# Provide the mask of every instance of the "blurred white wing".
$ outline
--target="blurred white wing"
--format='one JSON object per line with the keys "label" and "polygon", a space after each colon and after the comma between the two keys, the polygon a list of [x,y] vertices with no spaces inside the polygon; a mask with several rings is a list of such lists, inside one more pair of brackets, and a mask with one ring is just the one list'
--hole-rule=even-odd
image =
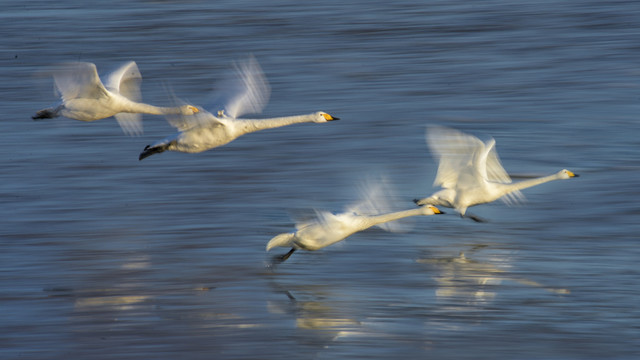
{"label": "blurred white wing", "polygon": [[260,114],[270,99],[270,87],[257,60],[253,56],[245,61],[235,63],[233,76],[219,84],[219,90],[215,93],[218,99],[217,103],[222,104],[226,115],[232,118],[236,118],[246,114]]}
{"label": "blurred white wing", "polygon": [[63,100],[68,100],[80,98],[86,98],[97,99],[108,96],[108,94],[99,77],[95,65],[91,63],[81,62],[65,63],[60,65],[53,71],[53,75],[56,88]]}
{"label": "blurred white wing", "polygon": [[[483,181],[506,183],[511,183],[511,179],[503,167],[495,149],[495,140],[491,139],[484,143],[476,137],[453,129],[442,127],[434,126],[427,129],[427,143],[434,157],[438,159],[439,163],[436,177],[434,181],[434,186],[440,186],[444,188],[471,187]],[[518,199],[523,199],[523,195],[518,190],[502,198],[504,202],[510,203],[517,202]]]}
{"label": "blurred white wing", "polygon": [[120,94],[135,102],[140,102],[141,98],[140,83],[141,85],[142,78],[138,68],[134,61],[130,61],[118,68],[108,76],[106,84],[107,89]]}
{"label": "blurred white wing", "polygon": [[449,128],[433,126],[428,128],[426,136],[428,146],[432,154],[439,162],[436,176],[433,185],[445,188],[453,188],[457,185],[461,173],[473,169],[475,155],[484,150],[484,144],[477,138]]}
{"label": "blurred white wing", "polygon": [[199,108],[200,110],[197,114],[189,115],[188,116],[182,115],[165,115],[166,118],[170,125],[181,131],[189,130],[190,129],[201,126],[211,127],[218,126],[224,126],[222,122],[215,116],[209,112],[203,109]]}
{"label": "blurred white wing", "polygon": [[[381,178],[379,179],[369,179],[362,181],[359,185],[360,200],[346,208],[346,213],[367,216],[374,216],[392,212],[398,210],[390,204],[397,203],[396,199],[397,197],[392,187],[386,179]],[[376,226],[386,231],[397,232],[407,231],[406,221],[399,221],[383,223]]]}
{"label": "blurred white wing", "polygon": [[[510,177],[503,167],[495,148],[495,139],[490,139],[486,144],[485,154],[486,152],[486,159],[480,160],[478,165],[481,173],[488,181],[502,183],[511,183],[512,181]],[[524,201],[525,197],[519,189],[515,191],[511,192],[501,198],[502,201],[509,205],[520,203]]]}
{"label": "blurred white wing", "polygon": [[[117,69],[108,76],[106,84],[107,89],[115,93],[118,93],[132,101],[141,102],[141,97],[140,84],[142,79],[138,67],[134,61],[130,61]],[[114,116],[125,133],[129,135],[141,135],[143,132],[142,115],[135,113],[119,113]]]}

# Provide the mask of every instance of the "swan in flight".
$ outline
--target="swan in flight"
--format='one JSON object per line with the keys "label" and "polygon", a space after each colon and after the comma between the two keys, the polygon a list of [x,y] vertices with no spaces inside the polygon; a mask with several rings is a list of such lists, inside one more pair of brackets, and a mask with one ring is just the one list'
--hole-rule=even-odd
{"label": "swan in flight", "polygon": [[223,109],[214,114],[204,110],[194,116],[167,116],[168,122],[180,132],[145,147],[138,160],[141,160],[154,154],[166,151],[173,151],[189,153],[198,153],[224,145],[247,133],[299,123],[311,122],[322,123],[340,119],[325,112],[315,112],[310,114],[262,119],[244,119],[238,118],[244,114],[253,114],[260,113],[268,101],[270,94],[270,88],[257,61],[252,57],[245,61],[235,65],[235,77],[224,86],[228,97]]}
{"label": "swan in flight", "polygon": [[271,239],[266,246],[267,252],[275,247],[291,247],[290,251],[284,255],[276,257],[278,262],[282,262],[286,260],[298,249],[313,251],[323,248],[343,240],[353,234],[367,229],[376,225],[386,231],[400,231],[402,227],[392,222],[408,217],[421,215],[425,216],[444,213],[434,206],[428,205],[415,209],[391,212],[382,211],[388,208],[381,196],[386,189],[379,184],[369,188],[366,195],[368,195],[364,200],[348,208],[344,212],[336,214],[325,211],[316,211],[316,217],[309,221],[302,221],[297,223],[295,232],[279,234]]}
{"label": "swan in flight", "polygon": [[135,62],[130,61],[120,67],[108,76],[105,86],[99,78],[95,64],[86,62],[64,63],[53,71],[55,87],[62,99],[56,106],[38,111],[32,118],[36,120],[52,118],[60,116],[82,121],[93,121],[114,116],[125,133],[131,135],[138,135],[142,133],[141,113],[160,115],[176,114],[191,115],[198,113],[199,109],[190,105],[186,105],[179,107],[159,107],[139,102],[141,98],[140,87],[141,75]]}
{"label": "swan in flight", "polygon": [[568,170],[564,169],[552,175],[512,183],[509,176],[502,166],[495,148],[495,140],[492,138],[484,142],[474,136],[466,134],[456,130],[443,127],[430,127],[427,131],[427,143],[433,155],[439,160],[439,164],[434,184],[443,188],[426,198],[413,200],[418,205],[436,205],[455,209],[463,217],[468,217],[480,223],[484,220],[466,212],[468,207],[492,202],[500,198],[508,204],[516,203],[524,199],[521,190],[554,180],[567,179],[579,176]]}

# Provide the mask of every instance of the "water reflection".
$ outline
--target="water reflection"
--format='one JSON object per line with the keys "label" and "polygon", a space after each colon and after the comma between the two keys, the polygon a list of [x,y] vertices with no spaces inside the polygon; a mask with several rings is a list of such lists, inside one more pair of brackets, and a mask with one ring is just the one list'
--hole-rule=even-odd
{"label": "water reflection", "polygon": [[416,262],[432,266],[435,270],[433,278],[437,282],[436,297],[440,300],[463,300],[465,304],[475,306],[485,305],[493,301],[500,289],[498,286],[505,282],[512,282],[527,286],[541,288],[546,291],[558,294],[570,294],[569,289],[554,288],[548,287],[535,281],[510,275],[509,270],[512,266],[512,258],[506,254],[495,254],[488,260],[478,260],[474,258],[482,258],[475,253],[488,247],[486,245],[479,245],[470,248],[466,253],[462,251],[456,256],[441,256],[418,259]]}
{"label": "water reflection", "polygon": [[336,299],[335,295],[327,286],[319,285],[305,286],[296,290],[297,297],[290,291],[276,284],[271,284],[277,289],[276,291],[284,295],[282,300],[268,302],[267,307],[268,311],[273,314],[290,314],[295,320],[296,329],[304,331],[304,339],[308,339],[320,345],[325,346],[334,341],[347,337],[366,334],[362,328],[363,324],[352,316],[345,313],[346,306],[338,301],[327,299]]}

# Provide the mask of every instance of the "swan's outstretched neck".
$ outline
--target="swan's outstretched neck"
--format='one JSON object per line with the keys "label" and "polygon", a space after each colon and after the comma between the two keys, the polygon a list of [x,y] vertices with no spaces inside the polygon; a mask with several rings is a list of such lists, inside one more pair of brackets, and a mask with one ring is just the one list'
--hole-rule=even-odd
{"label": "swan's outstretched neck", "polygon": [[265,119],[237,119],[237,121],[244,130],[246,132],[253,132],[267,129],[276,128],[298,123],[313,122],[315,118],[314,114],[309,114],[303,115],[271,118]]}
{"label": "swan's outstretched neck", "polygon": [[412,216],[425,215],[442,214],[444,213],[435,207],[431,206],[427,206],[419,208],[395,212],[386,214],[371,216],[367,216],[368,221],[368,225],[372,226],[387,222],[393,221]]}
{"label": "swan's outstretched neck", "polygon": [[508,189],[507,193],[512,191],[525,189],[531,187],[548,182],[556,180],[564,179],[568,179],[572,177],[576,177],[579,176],[567,170],[563,170],[559,172],[551,175],[533,179],[521,181],[516,183],[510,184],[506,184],[502,185]]}

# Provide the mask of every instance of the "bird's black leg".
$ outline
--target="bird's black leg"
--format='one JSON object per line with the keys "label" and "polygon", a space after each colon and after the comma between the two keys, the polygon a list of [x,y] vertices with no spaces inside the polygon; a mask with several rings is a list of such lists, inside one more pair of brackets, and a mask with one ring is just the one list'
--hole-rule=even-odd
{"label": "bird's black leg", "polygon": [[287,253],[279,257],[279,261],[282,262],[286,261],[295,251],[296,250],[295,248],[291,248],[291,250]]}
{"label": "bird's black leg", "polygon": [[469,218],[474,221],[477,222],[481,223],[488,222],[487,220],[470,213],[466,213],[465,215],[461,215],[461,217],[465,218],[463,217]]}

